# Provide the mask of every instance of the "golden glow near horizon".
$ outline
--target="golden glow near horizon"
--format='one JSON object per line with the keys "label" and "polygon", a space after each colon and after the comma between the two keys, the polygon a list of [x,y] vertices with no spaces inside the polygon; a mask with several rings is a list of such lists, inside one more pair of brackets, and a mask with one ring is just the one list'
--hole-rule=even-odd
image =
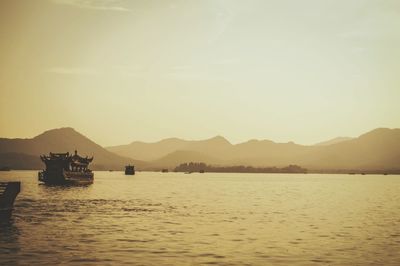
{"label": "golden glow near horizon", "polygon": [[252,138],[269,139],[284,142],[291,140],[299,143],[310,144],[341,135],[355,136],[377,127],[400,127],[400,72],[400,1],[392,1],[216,1],[92,1],[74,0],[20,1],[0,1],[0,137],[31,137],[53,127],[71,126],[102,145],[124,144],[136,140],[151,141],[173,136],[190,139],[200,139],[222,134],[234,143]]}

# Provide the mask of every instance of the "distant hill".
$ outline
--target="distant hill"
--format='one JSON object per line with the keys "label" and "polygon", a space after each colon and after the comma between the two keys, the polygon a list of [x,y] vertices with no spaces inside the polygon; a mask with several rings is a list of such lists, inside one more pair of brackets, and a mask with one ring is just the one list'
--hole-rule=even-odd
{"label": "distant hill", "polygon": [[311,154],[313,156],[304,160],[303,159],[304,164],[314,168],[325,169],[353,169],[376,170],[380,169],[385,170],[400,170],[400,129],[378,128],[351,140],[327,146],[321,146]]}
{"label": "distant hill", "polygon": [[330,172],[351,171],[400,171],[400,129],[379,128],[362,135],[357,138],[338,138],[315,145],[299,145],[292,142],[286,143],[278,143],[268,140],[252,140],[239,144],[233,145],[220,136],[206,140],[198,141],[189,141],[178,139],[169,139],[154,143],[133,142],[132,144],[106,148],[121,155],[148,161],[147,168],[172,167],[184,162],[203,162],[208,164],[225,166],[240,165],[259,167],[282,167],[292,164],[305,167],[312,171],[326,171]]}
{"label": "distant hill", "polygon": [[43,164],[38,156],[29,155],[21,153],[0,153],[0,167],[8,167],[12,169],[25,170],[37,169],[41,169],[43,166]]}
{"label": "distant hill", "polygon": [[170,138],[154,143],[148,143],[137,141],[130,143],[132,144],[109,147],[105,148],[108,150],[119,155],[132,158],[141,158],[141,160],[148,161],[156,160],[170,153],[184,148],[187,142],[187,141],[174,138]]}
{"label": "distant hill", "polygon": [[202,153],[214,154],[211,157],[222,156],[231,149],[232,145],[224,138],[220,136],[215,137],[207,140],[191,141],[174,138],[170,138],[153,143],[146,143],[137,141],[127,145],[108,147],[106,149],[119,155],[134,158],[139,158],[144,161],[151,161],[158,160],[165,156],[177,151],[194,151]]}
{"label": "distant hill", "polygon": [[78,149],[78,153],[83,156],[95,156],[91,168],[95,170],[120,169],[124,169],[124,164],[133,163],[139,167],[144,164],[143,162],[120,156],[113,153],[105,149],[71,128],[61,128],[47,131],[31,139],[12,139],[0,138],[0,166],[9,166],[14,169],[41,169],[43,165],[40,160],[39,155],[51,152],[73,152]]}
{"label": "distant hill", "polygon": [[330,145],[335,144],[346,141],[353,139],[354,138],[348,137],[338,137],[327,141],[325,141],[315,144],[317,146],[326,146]]}

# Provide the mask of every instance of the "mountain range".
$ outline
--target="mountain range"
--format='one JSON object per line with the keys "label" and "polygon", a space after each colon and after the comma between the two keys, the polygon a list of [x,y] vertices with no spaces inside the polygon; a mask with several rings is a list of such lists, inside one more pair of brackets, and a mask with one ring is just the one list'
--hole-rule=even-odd
{"label": "mountain range", "polygon": [[282,167],[292,164],[307,168],[312,172],[358,172],[365,171],[400,172],[400,129],[379,128],[366,133],[356,138],[338,138],[313,145],[300,145],[292,142],[284,143],[278,143],[268,140],[251,140],[237,144],[232,144],[223,137],[218,136],[205,140],[193,141],[171,138],[152,143],[136,141],[129,144],[104,148],[71,128],[61,128],[47,131],[31,139],[0,139],[0,166],[8,166],[14,169],[39,169],[44,168],[38,155],[53,152],[73,152],[76,148],[81,155],[94,156],[92,170],[122,169],[128,163],[135,164],[138,169],[145,170],[158,170],[164,168],[172,169],[181,163],[190,162],[202,162],[212,165],[226,166],[241,165],[259,167]]}
{"label": "mountain range", "polygon": [[377,128],[356,138],[349,138],[341,137],[314,145],[300,145],[292,142],[284,143],[278,143],[268,140],[252,140],[234,145],[221,136],[199,141],[189,141],[172,138],[153,143],[140,142],[136,141],[126,145],[107,147],[108,151],[127,157],[139,159],[148,162],[147,167],[154,169],[167,168],[172,168],[183,162],[203,162],[208,164],[229,166],[236,165],[242,165],[258,167],[269,167],[273,166],[282,167],[292,164],[299,165],[314,171],[324,171],[328,172],[347,171],[396,171],[400,169],[400,129]]}

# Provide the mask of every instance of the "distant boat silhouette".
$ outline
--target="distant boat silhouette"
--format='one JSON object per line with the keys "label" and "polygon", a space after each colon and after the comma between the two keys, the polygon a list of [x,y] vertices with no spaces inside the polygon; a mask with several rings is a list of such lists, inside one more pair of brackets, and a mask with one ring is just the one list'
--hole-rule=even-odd
{"label": "distant boat silhouette", "polygon": [[170,171],[167,169],[162,169],[162,171],[160,172],[164,173],[168,173]]}
{"label": "distant boat silhouette", "polygon": [[133,165],[129,165],[125,166],[125,175],[135,175],[135,169]]}

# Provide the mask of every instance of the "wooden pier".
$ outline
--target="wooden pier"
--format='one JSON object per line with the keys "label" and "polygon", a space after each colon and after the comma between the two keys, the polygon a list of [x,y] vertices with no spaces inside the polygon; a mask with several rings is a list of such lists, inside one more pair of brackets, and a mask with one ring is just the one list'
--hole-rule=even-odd
{"label": "wooden pier", "polygon": [[15,199],[19,193],[20,191],[20,182],[0,182],[0,220],[6,219],[10,219]]}

